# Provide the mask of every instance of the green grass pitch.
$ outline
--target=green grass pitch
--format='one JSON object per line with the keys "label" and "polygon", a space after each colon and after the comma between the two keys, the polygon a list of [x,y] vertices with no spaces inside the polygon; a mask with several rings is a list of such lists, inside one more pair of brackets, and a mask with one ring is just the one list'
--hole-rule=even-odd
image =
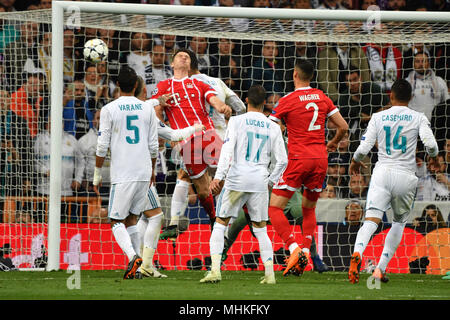
{"label": "green grass pitch", "polygon": [[[0,300],[190,300],[330,300],[450,300],[450,280],[444,280],[438,275],[402,274],[389,274],[390,281],[377,287],[377,283],[368,281],[369,274],[362,273],[359,284],[349,284],[346,273],[338,272],[321,273],[309,272],[300,277],[293,276],[283,277],[281,272],[276,272],[277,285],[263,285],[259,284],[263,271],[222,271],[222,282],[215,284],[202,284],[198,282],[204,275],[206,271],[164,271],[168,278],[155,279],[147,278],[140,280],[122,280],[123,271],[81,271],[77,274],[63,270],[51,272],[0,272]],[[79,282],[75,279],[79,275]]]}

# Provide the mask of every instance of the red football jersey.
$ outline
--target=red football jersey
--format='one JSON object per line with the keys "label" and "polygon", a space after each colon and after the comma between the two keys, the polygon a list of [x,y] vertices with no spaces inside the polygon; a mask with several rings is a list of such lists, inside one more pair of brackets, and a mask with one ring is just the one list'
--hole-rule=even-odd
{"label": "red football jersey", "polygon": [[210,86],[199,80],[186,77],[182,79],[178,80],[172,77],[158,83],[156,88],[152,94],[152,98],[157,98],[164,94],[174,94],[174,97],[168,100],[167,103],[170,106],[163,108],[168,118],[171,128],[176,129],[181,129],[195,124],[196,123],[202,123],[206,128],[206,130],[215,128],[206,108],[206,100],[209,104],[209,100],[213,95],[217,95],[217,92]]}
{"label": "red football jersey", "polygon": [[300,88],[292,92],[281,98],[273,109],[270,118],[278,122],[282,120],[285,122],[288,132],[288,158],[293,159],[316,158],[328,158],[325,141],[325,130],[326,118],[339,111],[333,103],[321,90],[309,87],[305,88]]}

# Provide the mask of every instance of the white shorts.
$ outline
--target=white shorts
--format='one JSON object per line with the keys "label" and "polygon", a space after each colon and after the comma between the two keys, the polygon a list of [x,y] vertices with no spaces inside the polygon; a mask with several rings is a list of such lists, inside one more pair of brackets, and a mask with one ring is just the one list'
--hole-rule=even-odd
{"label": "white shorts", "polygon": [[144,211],[146,211],[156,209],[161,207],[161,205],[159,197],[157,193],[156,187],[153,184],[148,190],[149,207],[143,210]]}
{"label": "white shorts", "polygon": [[148,194],[149,186],[150,182],[146,181],[136,181],[134,182],[129,182],[113,184],[110,191],[108,211],[108,218],[115,220],[123,220],[130,214],[138,215],[150,206]]}
{"label": "white shorts", "polygon": [[251,221],[255,222],[268,221],[268,212],[269,196],[268,192],[245,192],[230,190],[224,188],[219,196],[217,207],[217,217],[223,218],[238,217],[239,212],[246,203]]}
{"label": "white shorts", "polygon": [[407,221],[408,216],[413,205],[416,193],[416,190],[418,179],[414,174],[394,168],[383,166],[379,166],[374,169],[373,174],[372,174],[367,197],[366,206],[366,210],[371,209],[377,209],[381,212],[372,212],[366,213],[366,217],[382,218],[384,212],[386,212],[391,206],[393,211],[393,221],[401,223]]}

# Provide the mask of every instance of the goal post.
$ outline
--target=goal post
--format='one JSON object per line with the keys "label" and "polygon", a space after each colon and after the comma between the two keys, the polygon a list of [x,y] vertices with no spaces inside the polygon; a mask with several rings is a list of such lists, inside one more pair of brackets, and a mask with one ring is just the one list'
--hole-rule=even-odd
{"label": "goal post", "polygon": [[[48,260],[46,270],[51,271],[76,265],[89,269],[116,269],[125,267],[125,257],[114,243],[114,239],[107,224],[83,222],[70,223],[61,216],[63,201],[70,201],[87,203],[93,199],[75,195],[69,200],[62,192],[63,126],[64,101],[67,87],[64,50],[66,46],[64,32],[68,29],[78,30],[99,29],[118,31],[114,38],[118,45],[111,52],[117,56],[117,67],[128,61],[120,55],[130,52],[133,35],[140,33],[149,35],[154,44],[162,45],[162,35],[179,36],[181,45],[188,46],[190,37],[204,38],[210,48],[214,48],[214,55],[220,56],[220,39],[227,39],[237,45],[231,56],[243,61],[238,74],[234,76],[229,65],[215,75],[226,79],[230,87],[243,97],[256,69],[252,63],[262,57],[261,43],[266,40],[277,41],[283,75],[274,82],[282,83],[284,95],[292,86],[289,77],[292,73],[296,42],[312,44],[320,49],[315,51],[312,57],[324,71],[332,67],[328,63],[331,59],[322,49],[334,43],[356,44],[360,49],[367,43],[394,43],[406,50],[411,43],[440,44],[450,45],[450,18],[447,12],[401,12],[373,10],[312,10],[232,7],[159,5],[68,1],[53,1],[51,10],[41,10],[12,13],[0,17],[7,20],[51,24],[51,80],[48,91],[51,108],[50,177],[48,203],[48,220],[27,229],[28,224],[2,222],[9,237],[19,243],[18,237],[29,238],[33,235],[46,235]],[[350,198],[346,196],[339,196],[335,199],[320,199],[317,206],[318,229],[316,234],[317,252],[333,270],[343,270],[356,228],[342,223],[345,217],[345,210]],[[197,202],[193,201],[188,207],[186,214],[191,223],[175,243],[170,240],[160,241],[157,252],[159,261],[168,269],[183,269],[197,258],[203,260],[208,254],[209,226],[207,218]],[[412,256],[422,257],[426,252],[415,248],[419,245],[429,244],[426,234],[409,229],[402,246],[401,256],[397,257],[393,272],[409,272],[408,263]],[[230,271],[242,269],[242,259],[257,248],[257,244],[245,228],[238,238],[226,264]],[[171,196],[176,179],[173,175],[166,174],[159,190],[166,219],[170,215]],[[412,226],[413,219],[420,216],[430,202],[417,199],[408,224]],[[380,244],[385,235],[386,227],[376,235],[369,251],[374,257],[381,252]],[[323,91],[332,80],[330,73],[319,73],[315,82]],[[439,206],[446,221],[450,203],[450,197],[443,202],[430,201]],[[274,243],[274,251],[281,250],[284,246],[269,225],[270,236]],[[441,272],[443,267],[436,267],[438,262],[445,266],[450,257],[438,257],[430,263]],[[347,24],[347,32],[333,32],[333,27],[338,21]],[[445,143],[445,136],[450,137],[446,122],[441,129],[445,131],[444,138],[439,141],[442,148]],[[439,65],[439,75],[449,74],[448,65]],[[361,71],[371,78],[371,65],[366,63]],[[377,32],[379,24],[389,24],[389,32]],[[349,137],[349,144],[355,146],[359,141],[355,134]],[[301,238],[301,232],[297,222],[293,222],[296,234]],[[308,30],[308,23],[299,22],[314,22],[314,30]],[[387,223],[392,222],[392,211],[387,213]],[[349,112],[347,116],[351,120],[356,120],[357,116]],[[444,50],[440,53],[447,59],[449,52]],[[336,99],[341,98],[345,93],[337,92]],[[241,21],[246,21],[244,31],[240,26]],[[222,67],[218,58],[214,67]],[[361,129],[357,121],[354,130]],[[175,158],[173,168],[179,168]],[[448,234],[448,228],[438,230]],[[238,24],[226,23],[231,19]],[[103,200],[107,201],[108,195],[103,195]],[[366,200],[360,199],[362,207]],[[167,167],[166,171],[177,172]],[[428,27],[432,28],[434,32],[428,32]],[[112,99],[113,91],[111,86],[110,94]],[[13,196],[7,201],[15,201]],[[101,255],[108,250],[108,255]]]}

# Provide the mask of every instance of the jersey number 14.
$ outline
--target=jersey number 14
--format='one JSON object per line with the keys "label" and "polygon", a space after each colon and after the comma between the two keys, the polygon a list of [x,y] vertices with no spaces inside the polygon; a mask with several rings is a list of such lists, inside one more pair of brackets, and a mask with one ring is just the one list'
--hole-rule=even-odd
{"label": "jersey number 14", "polygon": [[[395,150],[401,150],[403,154],[404,153],[406,152],[407,142],[407,138],[404,136],[400,136],[403,126],[399,126],[394,137],[392,143],[394,151]],[[382,127],[384,128],[386,135],[386,153],[391,156],[391,127],[387,126]]]}

